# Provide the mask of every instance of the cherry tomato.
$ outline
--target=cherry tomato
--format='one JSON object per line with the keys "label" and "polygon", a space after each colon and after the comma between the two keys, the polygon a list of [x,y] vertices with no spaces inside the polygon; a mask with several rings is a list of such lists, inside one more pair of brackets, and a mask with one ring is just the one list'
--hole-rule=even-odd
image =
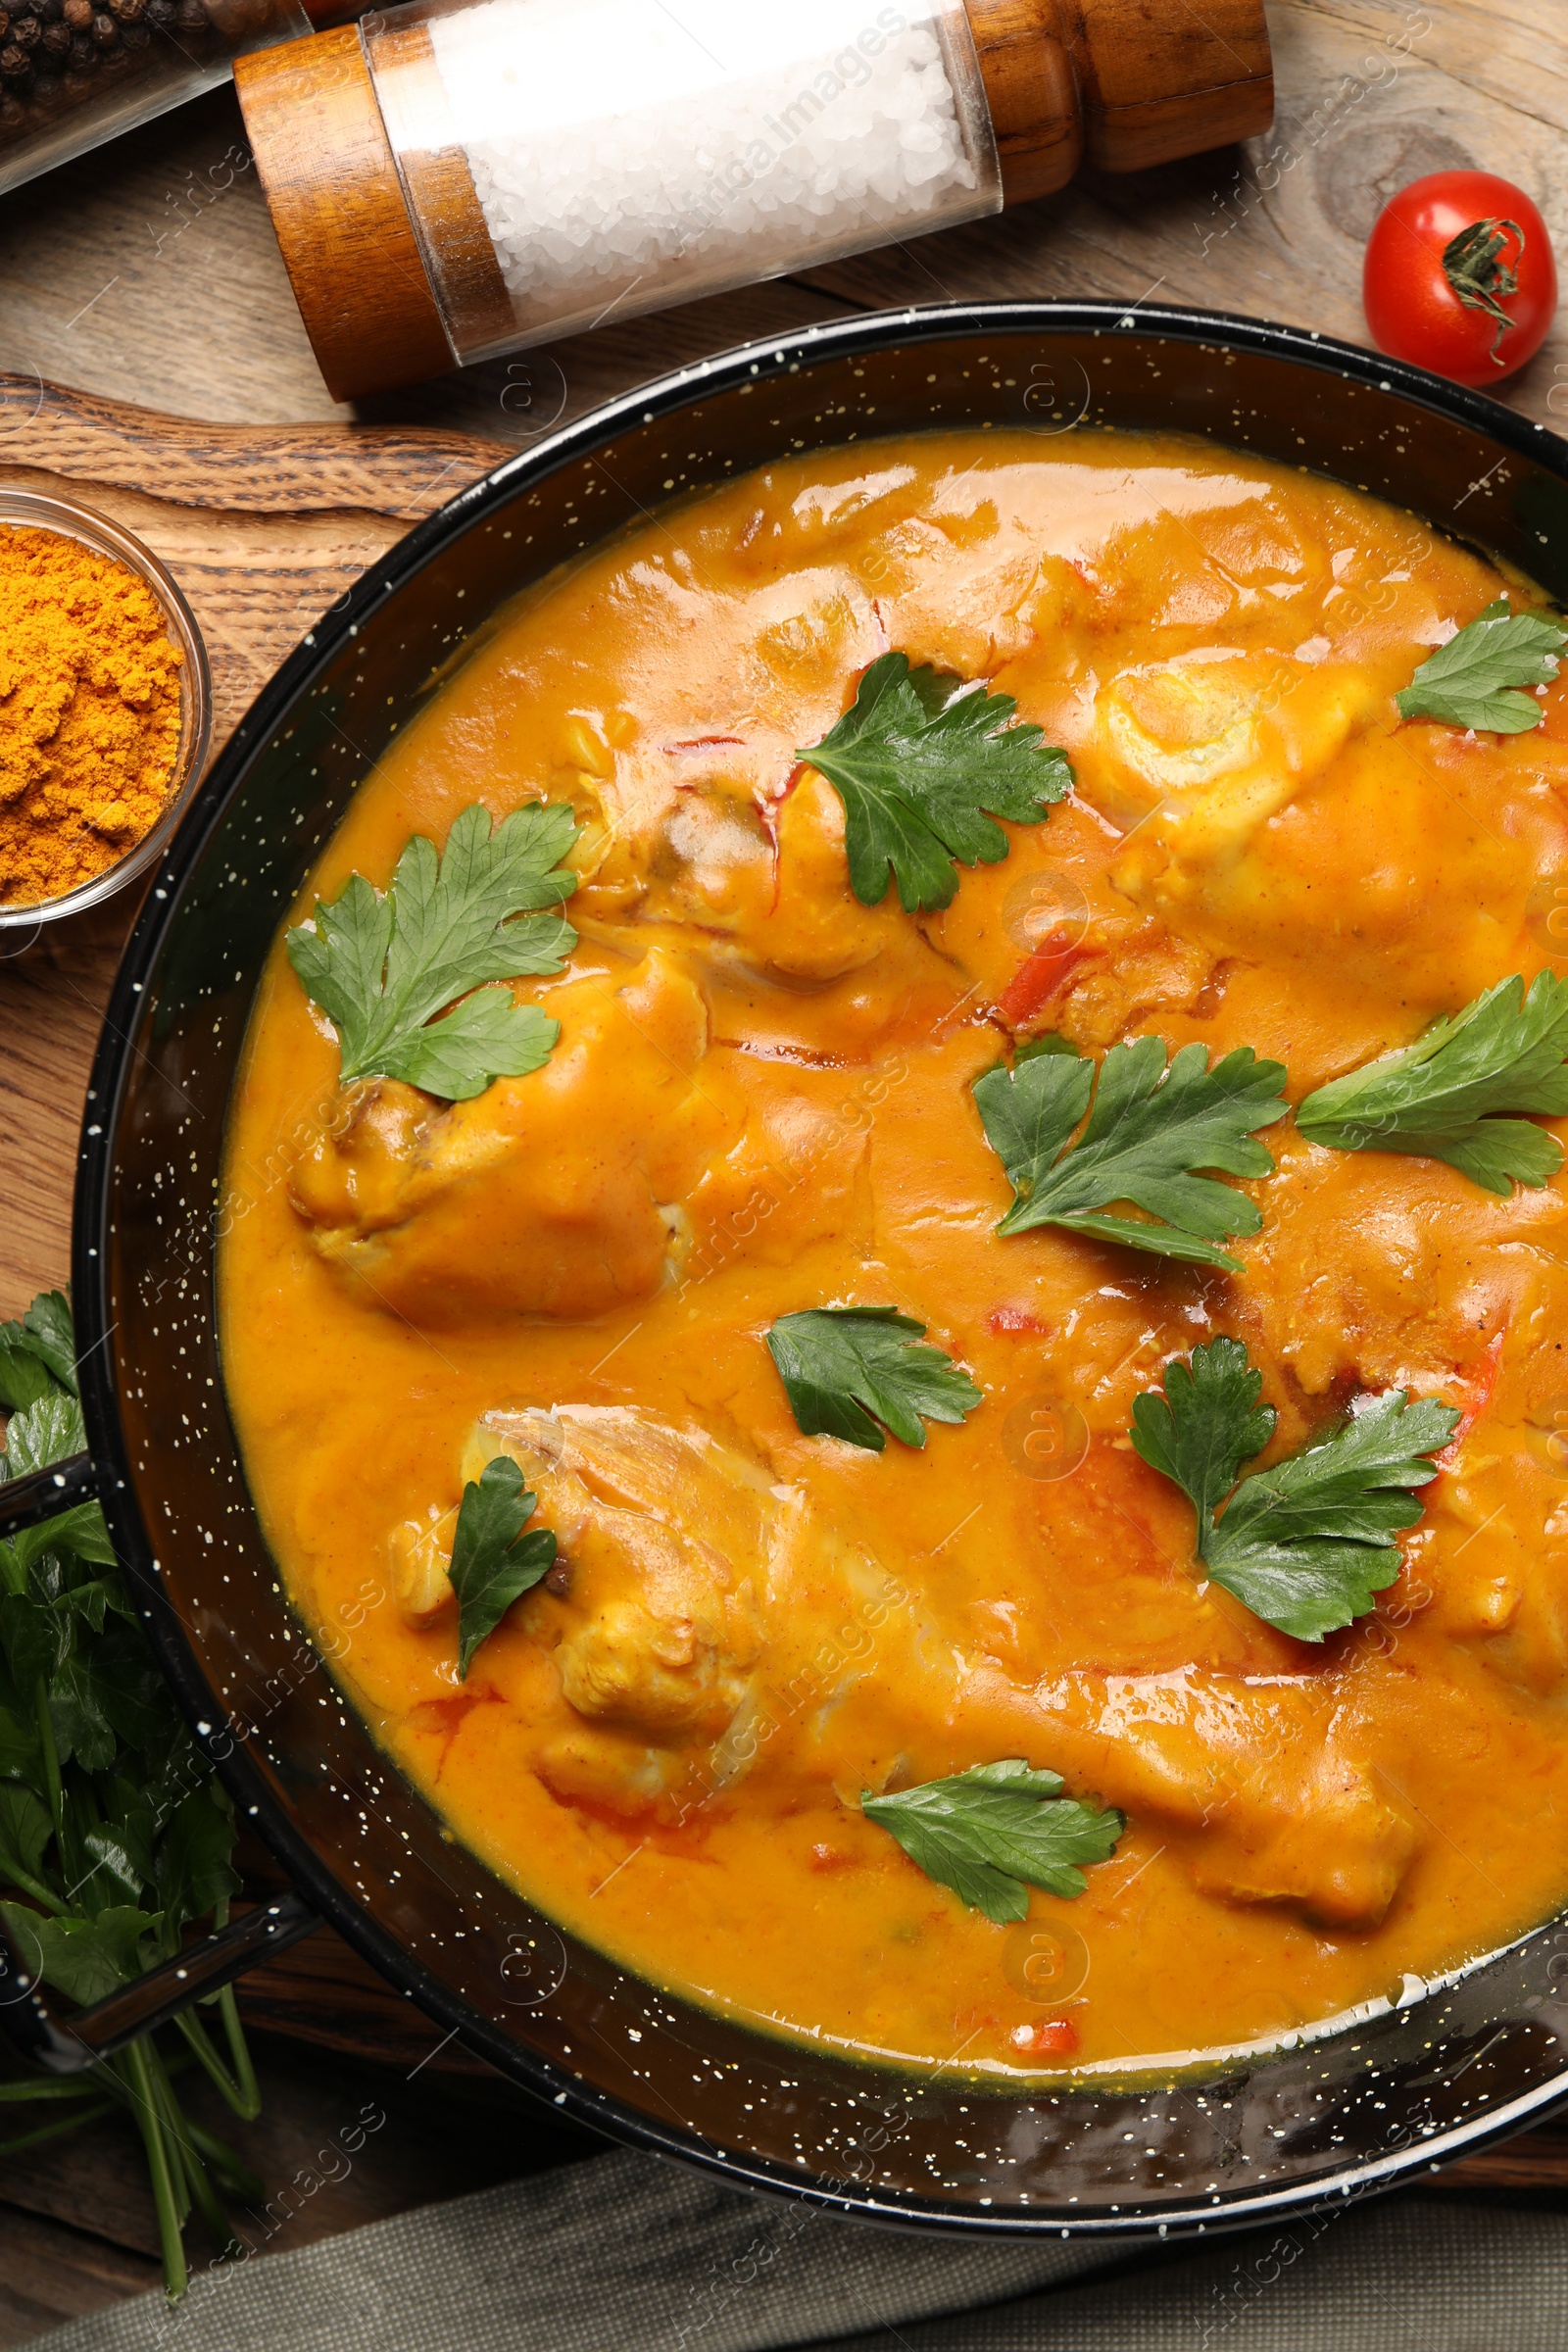
{"label": "cherry tomato", "polygon": [[1558,290],[1552,251],[1542,215],[1523,190],[1499,177],[1479,172],[1449,171],[1420,178],[1393,197],[1376,221],[1366,249],[1362,303],[1378,348],[1470,386],[1494,385],[1529,362],[1544,341],[1555,312]]}

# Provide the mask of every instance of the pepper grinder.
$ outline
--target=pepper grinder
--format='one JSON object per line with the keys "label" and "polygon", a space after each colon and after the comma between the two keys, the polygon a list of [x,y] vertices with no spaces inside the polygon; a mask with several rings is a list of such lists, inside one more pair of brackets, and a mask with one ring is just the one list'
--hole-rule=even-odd
{"label": "pepper grinder", "polygon": [[1085,160],[1112,172],[1139,170],[1262,131],[1272,119],[1272,70],[1262,0],[1208,0],[1200,16],[1179,0],[792,0],[785,7],[685,0],[677,13],[653,0],[410,0],[410,4],[241,59],[234,75],[255,159],[306,327],[333,398],[352,400],[588,328],[948,226],[1059,190]]}

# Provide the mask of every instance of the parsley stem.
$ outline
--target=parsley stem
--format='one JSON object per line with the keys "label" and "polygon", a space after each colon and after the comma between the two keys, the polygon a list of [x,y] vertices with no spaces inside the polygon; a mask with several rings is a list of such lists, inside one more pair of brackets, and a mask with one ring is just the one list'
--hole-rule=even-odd
{"label": "parsley stem", "polygon": [[181,2165],[191,2199],[219,2248],[226,2257],[240,2250],[238,2240],[194,2139],[192,2127],[180,2108],[156,2046],[149,2045],[149,2070],[159,2096],[167,2131]]}
{"label": "parsley stem", "polygon": [[115,2102],[101,2097],[91,2104],[74,2113],[0,2142],[0,2158],[9,2157],[28,2147],[73,2132],[115,2111]]}
{"label": "parsley stem", "polygon": [[171,2157],[148,2065],[146,2038],[131,2042],[114,2065],[130,2087],[149,2165],[163,2259],[166,2293],[171,2301],[180,2299],[189,2283]]}
{"label": "parsley stem", "polygon": [[[231,2110],[243,2120],[253,2120],[260,2113],[261,2099],[236,2011],[232,2011],[232,2023],[225,2017],[230,2052],[235,2062],[235,2073],[232,2077],[213,2045],[201,2021],[187,2013],[175,2018],[174,2023],[196,2059]],[[232,1988],[224,1987],[232,2010]]]}
{"label": "parsley stem", "polygon": [[220,2184],[253,2204],[264,2204],[268,2195],[264,2181],[248,2168],[227,2144],[186,2116],[183,2120],[190,2140],[217,2177]]}
{"label": "parsley stem", "polygon": [[38,1676],[35,1686],[34,1701],[44,1767],[48,1802],[55,1831],[62,1868],[66,1867],[64,1803],[59,1758],[48,1702],[47,1685],[44,1677]]}
{"label": "parsley stem", "polygon": [[67,2078],[38,2077],[0,2082],[0,2103],[39,2099],[49,2101],[81,2099],[106,2095],[104,2088],[92,2075]]}
{"label": "parsley stem", "polygon": [[231,2062],[242,2102],[236,2110],[244,2120],[254,2120],[261,2112],[262,2096],[237,2005],[235,1989],[231,1984],[223,1987],[220,1996],[220,2014],[222,2018]]}
{"label": "parsley stem", "polygon": [[29,1895],[55,1917],[68,1916],[69,1906],[54,1895],[46,1885],[28,1873],[13,1866],[9,1874],[9,1881],[17,1889]]}

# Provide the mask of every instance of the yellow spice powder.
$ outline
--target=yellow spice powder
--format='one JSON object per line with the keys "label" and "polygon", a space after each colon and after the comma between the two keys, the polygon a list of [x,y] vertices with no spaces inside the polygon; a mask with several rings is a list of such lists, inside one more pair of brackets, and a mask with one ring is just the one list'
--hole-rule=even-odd
{"label": "yellow spice powder", "polygon": [[170,639],[162,607],[148,587],[125,566],[62,534],[38,528],[0,526],[0,905],[26,905],[57,898],[113,865],[148,831],[165,808],[173,779],[180,730],[180,652]]}

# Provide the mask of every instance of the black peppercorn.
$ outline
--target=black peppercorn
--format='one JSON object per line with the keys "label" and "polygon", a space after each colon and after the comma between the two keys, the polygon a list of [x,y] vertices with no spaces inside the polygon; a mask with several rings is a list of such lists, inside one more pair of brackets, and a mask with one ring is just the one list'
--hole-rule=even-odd
{"label": "black peppercorn", "polygon": [[172,25],[177,15],[177,0],[147,0],[147,22],[160,29]]}
{"label": "black peppercorn", "polygon": [[145,0],[108,0],[109,11],[122,25],[139,23],[145,14]]}
{"label": "black peppercorn", "polygon": [[73,38],[69,61],[72,69],[77,72],[87,72],[95,69],[98,63],[98,54],[93,45],[89,34],[75,33]]}
{"label": "black peppercorn", "polygon": [[59,20],[62,13],[63,0],[32,0],[31,12],[44,24]]}
{"label": "black peppercorn", "polygon": [[0,52],[0,78],[10,81],[18,81],[30,76],[31,68],[26,53],[13,42],[9,42]]}
{"label": "black peppercorn", "polygon": [[210,22],[199,0],[180,0],[177,16],[177,23],[180,32],[203,33],[210,29]]}
{"label": "black peppercorn", "polygon": [[36,107],[46,109],[58,103],[62,93],[62,83],[54,73],[41,71],[36,74],[30,96]]}
{"label": "black peppercorn", "polygon": [[4,12],[0,12],[0,46],[8,45],[10,36],[10,19]]}
{"label": "black peppercorn", "polygon": [[95,15],[92,22],[92,38],[98,49],[105,50],[119,46],[119,28],[110,15],[101,13]]}
{"label": "black peppercorn", "polygon": [[11,23],[11,39],[17,45],[26,50],[31,50],[37,45],[42,29],[36,18],[30,15],[13,16]]}
{"label": "black peppercorn", "polygon": [[72,39],[70,29],[63,23],[55,22],[43,25],[40,46],[40,56],[54,63],[61,63],[69,56]]}

